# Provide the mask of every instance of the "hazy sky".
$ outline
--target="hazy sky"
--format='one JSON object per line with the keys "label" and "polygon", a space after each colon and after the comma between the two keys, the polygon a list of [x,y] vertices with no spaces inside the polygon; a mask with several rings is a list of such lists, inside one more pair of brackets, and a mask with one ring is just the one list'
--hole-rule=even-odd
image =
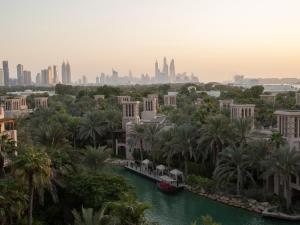
{"label": "hazy sky", "polygon": [[193,72],[198,75],[201,81],[219,81],[231,79],[234,74],[238,73],[253,77],[266,77],[277,76],[284,77],[300,75],[300,0],[0,0],[0,60],[9,59],[11,73],[15,74],[15,67],[17,63],[21,63],[35,74],[43,68],[53,64],[61,65],[62,59],[69,59],[72,69],[72,76],[76,78],[86,74],[89,80],[94,82],[96,75],[102,72],[111,73],[111,68],[117,69],[120,74],[127,74],[130,68],[135,76],[146,72],[153,75],[155,59],[159,60],[160,66],[163,57],[174,58],[177,72]]}

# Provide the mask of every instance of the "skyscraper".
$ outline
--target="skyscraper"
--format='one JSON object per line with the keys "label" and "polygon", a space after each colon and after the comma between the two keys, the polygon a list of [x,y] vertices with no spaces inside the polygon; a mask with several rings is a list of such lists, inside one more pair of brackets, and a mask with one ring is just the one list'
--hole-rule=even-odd
{"label": "skyscraper", "polygon": [[168,70],[168,66],[166,57],[164,57],[163,66],[163,72],[165,76],[166,81],[168,79],[166,79],[169,75]]}
{"label": "skyscraper", "polygon": [[53,81],[52,83],[53,80],[52,75],[52,67],[50,66],[48,67],[47,80],[47,85],[52,85]]}
{"label": "skyscraper", "polygon": [[23,65],[19,64],[17,66],[17,84],[21,86],[22,85],[24,85],[24,76]]}
{"label": "skyscraper", "polygon": [[10,85],[9,82],[9,70],[8,61],[3,61],[3,68],[4,80],[4,84],[5,86],[9,86]]}
{"label": "skyscraper", "polygon": [[66,69],[66,65],[64,61],[62,64],[62,69],[61,67],[62,73],[61,71],[62,77],[62,82],[63,84],[67,84],[67,78]]}
{"label": "skyscraper", "polygon": [[175,70],[175,66],[174,59],[172,59],[170,63],[170,71],[169,69],[170,75],[170,82],[175,82],[176,73]]}
{"label": "skyscraper", "polygon": [[158,79],[160,71],[159,70],[159,66],[157,61],[156,59],[155,66],[155,78]]}
{"label": "skyscraper", "polygon": [[36,78],[36,85],[40,85],[41,83],[41,74],[39,73],[37,73]]}
{"label": "skyscraper", "polygon": [[84,85],[87,84],[87,78],[84,74],[82,77],[82,82]]}
{"label": "skyscraper", "polygon": [[29,71],[24,70],[23,73],[23,84],[26,85],[31,85],[32,84],[31,77],[31,72]]}
{"label": "skyscraper", "polygon": [[0,86],[3,86],[4,84],[4,76],[3,69],[0,68]]}
{"label": "skyscraper", "polygon": [[66,67],[66,76],[67,84],[71,84],[71,70],[69,62],[67,62],[65,69]]}
{"label": "skyscraper", "polygon": [[47,85],[47,79],[48,73],[48,69],[43,69],[41,72],[41,77],[40,84],[44,86],[45,85]]}
{"label": "skyscraper", "polygon": [[54,85],[58,83],[58,69],[56,65],[54,65],[53,68],[53,83]]}

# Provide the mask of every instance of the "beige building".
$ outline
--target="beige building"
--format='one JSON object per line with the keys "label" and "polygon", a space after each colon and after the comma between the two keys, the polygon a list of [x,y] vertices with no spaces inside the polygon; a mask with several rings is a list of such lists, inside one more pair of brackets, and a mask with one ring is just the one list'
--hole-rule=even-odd
{"label": "beige building", "polygon": [[122,103],[127,102],[131,101],[131,97],[129,96],[117,96],[117,102],[120,104],[124,104]]}
{"label": "beige building", "polygon": [[274,113],[277,117],[277,128],[278,130],[287,141],[289,145],[291,148],[295,148],[300,151],[300,110],[278,110]]}
{"label": "beige building", "polygon": [[122,128],[125,129],[128,122],[139,123],[140,119],[139,112],[139,106],[140,102],[138,101],[130,101],[126,102],[123,102],[122,106],[123,112],[122,124]]}
{"label": "beige building", "polygon": [[262,94],[261,96],[260,94],[260,98],[264,103],[271,104],[275,104],[276,99],[276,95],[275,94],[271,94],[267,95],[266,94]]}
{"label": "beige building", "polygon": [[[295,148],[296,150],[300,151],[300,110],[279,110],[274,113],[277,117],[277,129],[282,135],[286,140],[291,148]],[[268,190],[277,194],[281,192],[283,186],[283,182],[279,175],[272,175],[267,180],[267,184]],[[300,178],[299,174],[293,175],[293,173],[290,177],[290,184],[292,191],[292,196],[300,196]]]}
{"label": "beige building", "polygon": [[48,97],[35,97],[34,99],[35,105],[35,109],[44,108],[48,108]]}
{"label": "beige building", "polygon": [[231,104],[230,106],[231,120],[236,120],[241,119],[250,118],[252,122],[252,129],[254,129],[254,124],[255,116],[254,118],[255,109],[255,105],[253,104]]}
{"label": "beige building", "polygon": [[230,110],[230,106],[233,104],[233,100],[231,99],[225,99],[223,100],[219,100],[219,104],[220,110],[221,110],[225,109]]}
{"label": "beige building", "polygon": [[26,97],[24,96],[13,96],[15,97],[6,96],[4,99],[4,106],[5,116],[7,117],[18,116],[28,113],[28,107],[26,101]]}
{"label": "beige building", "polygon": [[143,98],[143,111],[141,115],[143,121],[144,120],[150,120],[154,118],[157,114],[157,98],[149,96],[147,98]]}
{"label": "beige building", "polygon": [[177,105],[177,99],[176,101],[177,92],[168,92],[168,95],[164,95],[164,106],[169,106],[176,107]]}
{"label": "beige building", "polygon": [[17,142],[17,132],[15,128],[15,120],[10,118],[5,118],[4,108],[2,107],[0,107],[0,136],[7,135],[9,139],[11,139],[16,142]]}

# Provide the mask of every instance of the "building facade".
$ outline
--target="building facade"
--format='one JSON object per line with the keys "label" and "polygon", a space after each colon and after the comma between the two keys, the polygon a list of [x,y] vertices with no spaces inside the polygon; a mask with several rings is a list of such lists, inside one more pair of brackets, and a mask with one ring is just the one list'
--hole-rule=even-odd
{"label": "building facade", "polygon": [[164,95],[164,106],[169,106],[176,107],[177,105],[177,99],[176,101],[177,92],[168,92],[168,95]]}
{"label": "building facade", "polygon": [[9,86],[10,85],[9,78],[9,68],[8,61],[3,61],[3,68],[4,80],[4,84],[5,86]]}
{"label": "building facade", "polygon": [[48,97],[35,97],[34,99],[35,105],[35,109],[44,108],[48,108]]}
{"label": "building facade", "polygon": [[4,101],[4,105],[5,117],[9,117],[20,116],[20,115],[28,113],[28,108],[25,96],[17,96],[13,97],[7,96],[2,96],[2,100]]}
{"label": "building facade", "polygon": [[225,110],[230,110],[230,108],[233,103],[233,99],[226,99],[222,100],[219,100],[219,104],[220,110],[227,109]]}
{"label": "building facade", "polygon": [[231,120],[247,119],[245,118],[247,118],[251,120],[252,125],[252,129],[254,129],[255,111],[255,105],[253,104],[231,104],[230,107]]}
{"label": "building facade", "polygon": [[143,111],[141,115],[142,119],[143,120],[150,120],[156,117],[157,113],[157,98],[155,97],[148,96],[147,98],[143,98]]}
{"label": "building facade", "polygon": [[139,123],[140,119],[139,112],[139,106],[140,102],[138,101],[129,101],[127,102],[123,102],[122,105],[123,114],[122,123],[122,128],[124,129],[126,128],[126,124],[129,122],[135,123]]}

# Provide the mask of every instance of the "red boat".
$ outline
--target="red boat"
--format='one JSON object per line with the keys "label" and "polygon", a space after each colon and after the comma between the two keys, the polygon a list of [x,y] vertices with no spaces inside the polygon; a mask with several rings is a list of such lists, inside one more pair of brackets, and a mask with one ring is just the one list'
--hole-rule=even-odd
{"label": "red boat", "polygon": [[158,188],[162,191],[166,193],[175,193],[178,189],[176,183],[176,181],[171,178],[167,176],[162,176],[161,175],[160,180],[157,184]]}

